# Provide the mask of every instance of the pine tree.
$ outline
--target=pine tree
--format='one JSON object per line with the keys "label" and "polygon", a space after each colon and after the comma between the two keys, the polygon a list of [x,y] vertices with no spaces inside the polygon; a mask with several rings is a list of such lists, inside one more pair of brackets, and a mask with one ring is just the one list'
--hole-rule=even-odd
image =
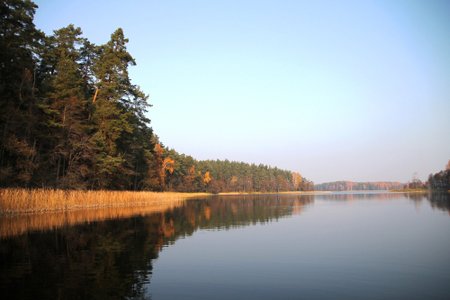
{"label": "pine tree", "polygon": [[37,165],[35,161],[36,153],[36,141],[33,133],[36,120],[35,73],[35,54],[40,46],[42,33],[36,29],[33,23],[33,17],[37,6],[30,1],[10,0],[0,1],[0,112],[0,186],[29,185]]}
{"label": "pine tree", "polygon": [[47,50],[44,56],[47,60],[47,68],[52,71],[47,75],[46,96],[40,106],[45,115],[46,136],[42,136],[42,143],[47,150],[48,156],[43,159],[46,163],[42,171],[54,175],[52,181],[56,187],[75,188],[85,188],[88,177],[90,179],[91,160],[93,148],[89,138],[89,108],[86,96],[88,82],[82,76],[83,67],[82,60],[84,41],[81,37],[81,29],[70,26],[57,30],[53,36],[47,38]]}
{"label": "pine tree", "polygon": [[126,151],[125,146],[120,144],[120,139],[126,139],[126,135],[131,135],[133,132],[133,127],[130,121],[133,117],[133,111],[126,109],[131,106],[130,101],[133,97],[133,89],[128,74],[128,65],[135,65],[135,61],[126,50],[126,43],[129,41],[124,36],[122,29],[118,29],[112,34],[109,42],[105,45],[100,47],[100,52],[94,63],[94,74],[97,81],[96,85],[97,93],[94,105],[93,119],[95,126],[95,131],[92,140],[96,146],[97,153],[95,159],[96,186],[100,188],[129,188],[130,184],[130,178],[134,177],[135,170],[128,164],[125,157]]}

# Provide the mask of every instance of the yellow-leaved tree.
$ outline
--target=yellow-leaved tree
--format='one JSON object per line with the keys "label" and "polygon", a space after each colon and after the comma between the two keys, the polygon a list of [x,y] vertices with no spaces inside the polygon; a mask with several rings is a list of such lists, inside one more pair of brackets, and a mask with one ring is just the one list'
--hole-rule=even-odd
{"label": "yellow-leaved tree", "polygon": [[208,185],[212,179],[212,178],[209,171],[206,171],[203,177],[203,183],[206,185]]}

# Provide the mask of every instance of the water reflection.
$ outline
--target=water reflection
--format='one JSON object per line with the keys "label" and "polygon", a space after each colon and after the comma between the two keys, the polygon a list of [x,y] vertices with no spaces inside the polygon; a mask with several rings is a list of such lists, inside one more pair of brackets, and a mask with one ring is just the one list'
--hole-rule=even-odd
{"label": "water reflection", "polygon": [[345,191],[343,192],[336,192],[329,194],[322,195],[318,195],[314,198],[317,199],[331,200],[344,201],[368,200],[391,200],[401,198],[403,194],[401,193],[392,193],[380,191],[358,191],[354,192],[350,191]]}
{"label": "water reflection", "polygon": [[424,201],[428,201],[433,208],[449,212],[450,215],[450,193],[446,192],[436,192],[402,193],[393,193],[376,191],[370,192],[372,191],[367,192],[362,191],[358,192],[339,192],[323,195],[319,195],[315,196],[315,200],[349,201],[370,200],[382,201],[385,200],[396,200],[406,198],[414,202],[418,205]]}
{"label": "water reflection", "polygon": [[[153,208],[140,213],[149,215],[136,215],[138,211],[129,210],[91,211],[91,214],[69,214],[33,216],[27,216],[23,219],[17,218],[2,219],[2,237],[0,248],[0,286],[1,294],[7,299],[17,298],[28,299],[45,299],[49,298],[76,299],[84,298],[105,299],[141,298],[145,296],[144,286],[149,282],[152,268],[152,260],[156,258],[163,245],[170,244],[178,238],[191,234],[199,228],[215,228],[226,229],[258,223],[264,223],[302,212],[305,207],[313,202],[313,196],[257,196],[235,197],[229,196],[183,202],[177,206],[162,208]],[[108,220],[114,216],[127,218]],[[47,229],[52,230],[42,231],[32,231]]]}
{"label": "water reflection", "polygon": [[67,226],[106,220],[125,218],[136,216],[144,216],[152,213],[161,212],[182,205],[184,201],[180,200],[175,200],[169,202],[148,204],[144,206],[118,207],[114,207],[95,209],[91,209],[54,213],[33,214],[7,215],[0,217],[0,238],[19,235],[32,231],[43,231]]}
{"label": "water reflection", "polygon": [[405,196],[409,199],[413,201],[417,204],[418,204],[424,201],[429,201],[429,202],[433,208],[441,210],[446,211],[450,214],[450,193],[444,192],[434,192],[430,193],[406,193]]}

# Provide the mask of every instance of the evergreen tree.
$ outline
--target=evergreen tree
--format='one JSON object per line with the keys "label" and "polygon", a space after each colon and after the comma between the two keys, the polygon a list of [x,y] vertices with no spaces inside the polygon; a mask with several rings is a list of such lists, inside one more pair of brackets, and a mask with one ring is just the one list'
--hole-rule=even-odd
{"label": "evergreen tree", "polygon": [[89,135],[90,128],[89,123],[89,106],[86,98],[87,82],[82,75],[82,59],[84,40],[81,36],[81,29],[69,24],[69,26],[56,31],[54,35],[47,39],[47,50],[44,57],[48,60],[43,62],[51,72],[46,75],[46,96],[39,106],[45,114],[45,135],[41,136],[43,147],[48,150],[48,156],[43,158],[46,163],[41,171],[54,174],[52,181],[56,187],[62,187],[81,188],[86,187],[86,180],[90,177],[91,161],[93,148],[90,142]]}
{"label": "evergreen tree", "polygon": [[128,41],[119,27],[105,45],[96,46],[83,37],[81,29],[72,25],[56,30],[52,36],[45,36],[34,27],[33,20],[36,5],[28,0],[5,0],[0,3],[0,180],[0,186],[38,186],[62,188],[105,189],[132,189],[223,192],[229,191],[252,192],[299,190],[311,189],[313,184],[296,173],[266,166],[226,161],[199,161],[163,146],[153,131],[146,113],[149,107],[148,98],[139,87],[131,83],[127,67],[137,65],[126,47]]}
{"label": "evergreen tree", "polygon": [[0,1],[0,112],[0,185],[7,186],[28,185],[37,166],[35,159],[37,152],[33,126],[36,121],[35,73],[36,59],[34,55],[39,47],[42,36],[41,32],[36,29],[33,23],[33,17],[37,6],[30,1],[10,0]]}
{"label": "evergreen tree", "polygon": [[95,108],[93,114],[93,121],[95,125],[95,131],[92,140],[96,146],[95,168],[96,179],[95,186],[101,188],[130,188],[130,178],[135,178],[135,170],[126,159],[126,144],[130,145],[130,138],[126,135],[132,135],[134,130],[132,122],[133,112],[137,111],[142,112],[141,106],[134,108],[134,111],[129,108],[136,104],[140,104],[143,97],[136,88],[131,85],[128,73],[128,65],[135,65],[135,61],[127,51],[126,46],[128,40],[124,36],[123,32],[120,28],[112,34],[109,42],[100,48],[99,54],[94,63],[94,74],[97,81],[96,86]]}

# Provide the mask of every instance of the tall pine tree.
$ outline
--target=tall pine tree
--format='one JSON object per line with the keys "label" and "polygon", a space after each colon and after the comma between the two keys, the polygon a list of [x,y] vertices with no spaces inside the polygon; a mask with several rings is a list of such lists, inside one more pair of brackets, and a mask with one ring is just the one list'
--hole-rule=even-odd
{"label": "tall pine tree", "polygon": [[45,130],[41,137],[42,141],[41,145],[48,155],[42,159],[47,162],[41,170],[49,174],[53,174],[52,179],[53,185],[57,187],[85,188],[88,179],[92,175],[90,171],[92,163],[93,148],[90,142],[89,134],[91,129],[89,125],[89,107],[87,99],[88,82],[83,77],[83,59],[82,54],[87,52],[83,50],[85,44],[81,34],[81,29],[70,26],[57,30],[53,36],[47,38],[47,49],[42,63],[46,65],[47,72],[45,79],[46,96],[40,104],[40,107],[45,114]]}
{"label": "tall pine tree", "polygon": [[28,185],[37,166],[35,159],[37,152],[33,126],[36,121],[36,86],[35,77],[36,58],[34,54],[40,46],[40,42],[43,34],[34,27],[33,18],[37,6],[32,1],[8,0],[2,0],[0,4],[0,110],[0,185],[7,186]]}
{"label": "tall pine tree", "polygon": [[94,75],[97,81],[96,86],[96,96],[93,100],[95,107],[93,117],[96,131],[92,138],[97,148],[97,152],[95,161],[96,187],[101,188],[129,188],[138,183],[133,184],[133,180],[136,176],[136,168],[131,160],[127,160],[127,157],[140,149],[131,149],[127,147],[135,141],[131,136],[139,125],[145,126],[145,120],[138,115],[145,109],[141,103],[145,103],[146,97],[135,86],[131,85],[128,72],[129,65],[135,65],[135,61],[127,51],[126,46],[128,40],[124,36],[123,32],[120,28],[112,34],[109,42],[101,47],[94,65]]}

